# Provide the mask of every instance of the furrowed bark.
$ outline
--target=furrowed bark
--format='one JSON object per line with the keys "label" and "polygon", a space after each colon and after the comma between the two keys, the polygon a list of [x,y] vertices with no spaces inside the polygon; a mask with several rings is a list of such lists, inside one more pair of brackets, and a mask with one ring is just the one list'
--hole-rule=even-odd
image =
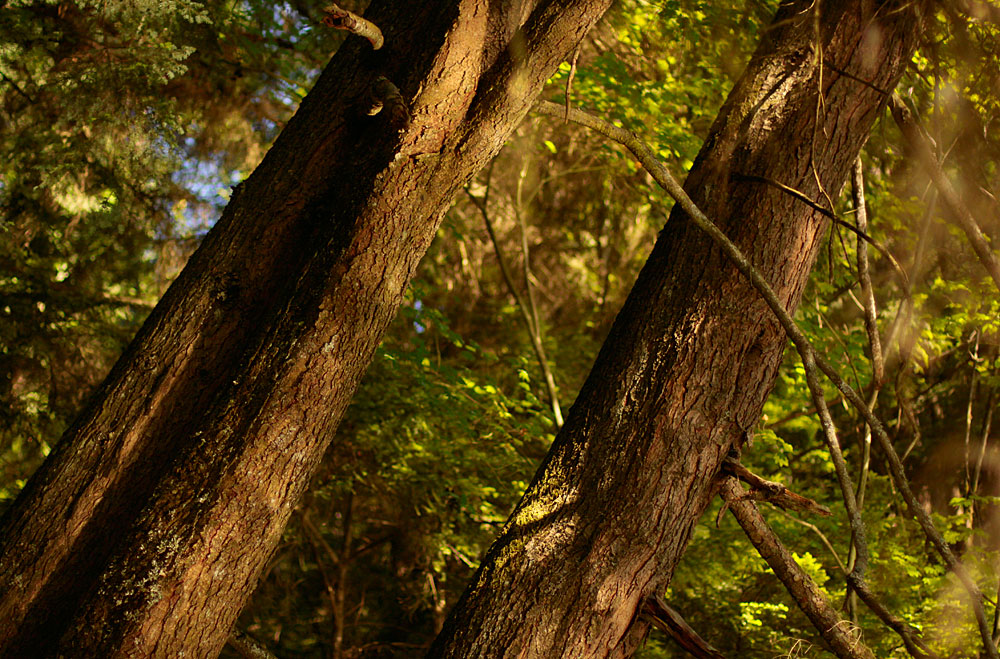
{"label": "furrowed bark", "polygon": [[[915,657],[933,657],[906,622],[891,614],[872,594],[864,580],[868,553],[863,524],[829,410],[821,386],[821,370],[831,378],[870,420],[870,428],[881,437],[885,434],[872,415],[871,405],[862,404],[858,395],[843,382],[829,364],[818,354],[760,274],[739,250],[690,199],[648,147],[632,133],[578,110],[570,110],[569,116],[572,120],[592,128],[627,147],[653,177],[689,215],[690,220],[709,235],[726,252],[730,259],[751,282],[779,320],[801,357],[807,380],[835,466],[852,529],[853,568],[848,571],[824,536],[819,534],[846,575],[848,582],[874,613],[890,627],[899,633],[907,648]],[[723,470],[745,481],[755,490],[752,498],[763,498],[777,505],[829,514],[828,510],[803,497],[789,493],[783,485],[764,480],[728,456],[723,462]],[[775,538],[765,539],[771,531],[757,530],[757,538],[745,524],[738,511],[734,511],[760,552],[770,562],[775,557],[782,568],[771,565],[783,581],[800,581],[790,569],[786,558],[779,556],[772,545],[781,543]],[[810,590],[789,586],[789,591],[806,613],[817,606]],[[563,108],[543,100],[534,108],[546,115],[561,116]],[[973,606],[978,619],[984,620],[978,591],[973,590]],[[730,493],[720,515],[726,511],[730,501],[748,498]],[[830,629],[819,624],[827,615],[823,614],[814,620],[820,632],[826,634]],[[766,526],[762,518],[756,521],[748,516],[747,521],[754,527]],[[909,490],[904,479],[900,487],[908,503],[913,499],[904,493]],[[956,574],[968,581],[962,565],[956,565]],[[891,463],[894,455],[890,444],[888,452]],[[817,532],[816,527],[792,517]],[[722,493],[726,497],[727,485],[723,482]],[[856,160],[853,174],[859,173]],[[743,508],[748,514],[756,509]]]}
{"label": "furrowed bark", "polygon": [[[380,28],[386,43],[376,54],[363,40],[351,39],[335,56],[256,172],[236,189],[226,211],[85,410],[0,522],[0,656],[66,655],[98,657],[212,655],[219,651],[325,448],[454,193],[498,151],[555,68],[607,8],[610,0],[458,1],[444,3],[374,2],[364,18]],[[372,85],[381,76],[392,82],[409,105],[409,123],[402,129],[384,115],[368,116]]]}
{"label": "furrowed bark", "polygon": [[[639,615],[644,600],[664,589],[708,500],[723,459],[753,431],[786,345],[784,331],[754,289],[725,255],[676,206],[550,452],[431,649],[431,657],[629,657],[647,630]],[[888,101],[881,89],[892,89],[912,55],[920,29],[922,3],[874,2],[824,3],[814,32],[813,12],[819,3],[784,3],[745,72],[728,98],[687,180],[684,190],[764,275],[786,309],[795,308],[827,225],[823,210],[753,178],[778,181],[816,200],[837,196],[870,129]],[[849,76],[819,67],[814,36],[821,38],[823,57]]]}

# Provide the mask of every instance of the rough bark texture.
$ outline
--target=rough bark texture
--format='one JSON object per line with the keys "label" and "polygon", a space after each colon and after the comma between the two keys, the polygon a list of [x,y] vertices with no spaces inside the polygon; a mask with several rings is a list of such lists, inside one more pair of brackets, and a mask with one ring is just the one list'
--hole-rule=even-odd
{"label": "rough bark texture", "polygon": [[[258,169],[236,191],[222,218],[166,295],[93,400],[0,523],[0,656],[144,657],[217,654],[328,442],[453,194],[497,152],[549,76],[604,11],[611,0],[458,0],[440,3],[390,0],[374,3],[365,16],[382,29],[386,45],[378,52],[354,36],[336,55]],[[372,85],[381,75],[394,83],[411,106],[409,128],[397,132],[384,115],[368,116]]]}
{"label": "rough bark texture", "polygon": [[[779,365],[786,339],[778,323],[748,283],[676,206],[549,454],[433,646],[429,656],[468,659],[476,657],[629,657],[647,630],[639,614],[644,599],[666,587],[696,523],[714,492],[721,461],[752,432]],[[761,177],[793,187],[825,207],[837,196],[887,97],[914,51],[923,3],[853,1],[821,4],[803,0],[783,4],[747,69],[729,96],[687,180],[685,190],[750,259],[789,309],[796,306],[827,224],[822,214],[793,196],[761,181]]]}

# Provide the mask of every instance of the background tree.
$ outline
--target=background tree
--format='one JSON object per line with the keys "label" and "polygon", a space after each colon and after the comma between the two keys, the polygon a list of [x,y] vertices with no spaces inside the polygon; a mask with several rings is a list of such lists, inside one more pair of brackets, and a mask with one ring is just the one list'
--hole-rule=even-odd
{"label": "background tree", "polygon": [[0,265],[3,321],[0,338],[0,394],[3,398],[0,432],[4,474],[0,497],[10,500],[72,420],[86,396],[103,377],[222,208],[233,184],[239,182],[257,163],[302,96],[328,52],[341,43],[343,32],[308,29],[309,11],[318,16],[319,8],[288,10],[276,15],[260,3],[208,7],[189,2],[110,4],[94,7],[76,3],[8,2],[0,15],[0,112],[0,136],[4,157],[0,195],[3,219]]}

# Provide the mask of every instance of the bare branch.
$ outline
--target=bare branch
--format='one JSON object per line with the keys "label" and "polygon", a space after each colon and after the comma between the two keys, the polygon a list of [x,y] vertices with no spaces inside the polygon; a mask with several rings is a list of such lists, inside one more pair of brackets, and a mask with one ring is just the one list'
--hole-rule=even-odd
{"label": "bare branch", "polygon": [[[483,199],[476,198],[466,186],[465,193],[481,214],[500,267],[502,276],[509,291],[514,298],[521,317],[526,329],[542,373],[554,418],[559,428],[564,423],[557,395],[554,377],[549,366],[540,331],[537,324],[537,310],[533,313],[534,304],[529,305],[514,285],[512,276],[498,241],[488,210],[487,205],[490,187],[487,182],[486,195]],[[530,282],[526,276],[525,283],[530,293]],[[528,250],[526,244],[523,249]]]}
{"label": "bare branch", "polygon": [[819,587],[802,569],[763,518],[756,506],[747,496],[740,484],[732,477],[722,479],[722,496],[748,537],[802,610],[808,617],[838,657],[856,659],[874,659],[874,654],[861,642],[859,631],[848,621],[841,618]]}
{"label": "bare branch", "polygon": [[581,47],[578,45],[573,54],[567,79],[565,90],[565,100],[566,116],[564,119],[564,123],[568,123],[569,119],[568,115],[571,105],[571,94],[572,84],[576,71],[577,63],[579,56]]}
{"label": "bare branch", "polygon": [[345,30],[367,39],[376,51],[384,45],[384,38],[379,28],[373,23],[351,12],[341,8],[334,3],[321,9],[324,14],[322,20],[323,24],[331,28]]}

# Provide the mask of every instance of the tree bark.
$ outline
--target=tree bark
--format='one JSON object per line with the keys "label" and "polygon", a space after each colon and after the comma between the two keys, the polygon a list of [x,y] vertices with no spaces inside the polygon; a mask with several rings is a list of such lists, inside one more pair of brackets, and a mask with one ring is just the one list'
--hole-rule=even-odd
{"label": "tree bark", "polygon": [[[495,155],[554,69],[602,14],[611,0],[458,0],[442,3],[376,1],[364,17],[382,29],[386,45],[378,51],[354,36],[337,53],[257,171],[236,189],[224,214],[87,407],[0,522],[0,656],[137,657],[217,654],[321,456],[454,192]],[[385,113],[369,117],[373,87],[393,82],[409,105],[409,121],[402,130]]]}
{"label": "tree bark", "polygon": [[[718,486],[717,476],[723,459],[751,435],[778,368],[787,337],[747,280],[676,205],[550,452],[430,650],[431,657],[630,657],[649,627],[639,616],[645,599],[666,587],[695,525]],[[688,177],[684,190],[763,273],[787,309],[796,307],[827,224],[823,211],[837,198],[853,162],[915,49],[925,3],[852,1],[820,4],[804,0],[784,3],[719,115]],[[766,182],[788,185],[814,201],[812,206]]]}

